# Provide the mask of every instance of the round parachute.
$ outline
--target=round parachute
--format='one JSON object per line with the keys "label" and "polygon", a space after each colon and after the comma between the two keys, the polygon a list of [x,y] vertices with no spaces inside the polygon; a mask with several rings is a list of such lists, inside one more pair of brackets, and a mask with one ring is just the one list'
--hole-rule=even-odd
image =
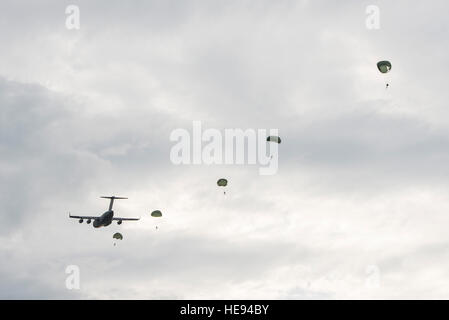
{"label": "round parachute", "polygon": [[223,187],[227,186],[228,181],[226,179],[222,178],[218,180],[217,183],[218,186]]}
{"label": "round parachute", "polygon": [[117,234],[116,232],[113,236],[113,238],[118,240],[122,240],[123,238],[122,234],[117,232]]}
{"label": "round parachute", "polygon": [[280,144],[281,142],[281,138],[278,136],[268,136],[266,141],[269,142],[274,142]]}
{"label": "round parachute", "polygon": [[377,67],[380,72],[386,74],[384,73],[388,73],[391,70],[392,66],[390,62],[388,61],[380,61],[377,63]]}
{"label": "round parachute", "polygon": [[[217,185],[220,187],[224,187],[225,189],[223,190],[226,190],[225,186],[226,187],[228,183],[228,181],[226,179],[222,178],[217,181]],[[224,191],[223,194],[226,195],[226,191]]]}
{"label": "round parachute", "polygon": [[151,215],[153,217],[162,217],[162,212],[160,210],[156,210],[152,212]]}

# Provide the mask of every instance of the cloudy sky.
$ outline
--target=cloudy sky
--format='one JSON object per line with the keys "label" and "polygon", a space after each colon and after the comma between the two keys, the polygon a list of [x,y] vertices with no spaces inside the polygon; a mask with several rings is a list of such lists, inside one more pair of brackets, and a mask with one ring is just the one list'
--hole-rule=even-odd
{"label": "cloudy sky", "polygon": [[[447,89],[448,1],[237,1],[32,1],[2,0],[0,4],[0,298],[75,299],[242,299],[449,298],[449,93]],[[279,169],[276,175],[260,176],[257,165],[174,165],[170,160],[170,133],[179,127],[192,131],[192,121],[201,121],[203,128],[280,129]],[[106,211],[108,202],[98,197],[104,195],[128,196],[129,200],[115,202],[116,214],[124,217],[141,216],[142,221],[98,229],[68,218],[68,213],[96,215]],[[80,290],[66,289],[66,268],[69,264],[80,267]],[[80,30],[66,29],[66,6],[77,5],[80,10]],[[377,5],[380,10],[380,30],[366,28],[366,6]],[[391,87],[385,90],[385,77],[377,71],[376,62],[387,59],[394,65],[387,77]],[[229,179],[226,197],[215,183],[221,176]],[[148,213],[159,208],[164,215],[157,225]],[[112,235],[119,230],[125,239],[113,247]]]}

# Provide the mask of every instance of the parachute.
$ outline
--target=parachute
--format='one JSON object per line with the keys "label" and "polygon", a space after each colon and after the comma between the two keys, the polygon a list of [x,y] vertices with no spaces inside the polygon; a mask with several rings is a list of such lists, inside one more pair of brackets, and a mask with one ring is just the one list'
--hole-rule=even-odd
{"label": "parachute", "polygon": [[[268,142],[272,142],[280,144],[281,142],[281,138],[278,136],[268,136],[266,140]],[[270,161],[273,157],[273,156],[271,153],[270,157]]]}
{"label": "parachute", "polygon": [[[220,187],[226,187],[228,183],[228,181],[226,179],[222,178],[217,181],[217,185]],[[224,195],[226,195],[226,191],[224,191]]]}
{"label": "parachute", "polygon": [[218,180],[217,183],[218,186],[223,187],[227,186],[228,181],[226,179],[222,178]]}
{"label": "parachute", "polygon": [[268,136],[266,141],[269,142],[275,142],[279,144],[281,143],[281,138],[278,136]]}
{"label": "parachute", "polygon": [[[113,236],[113,239],[120,240],[124,239],[123,238],[122,234],[117,232],[117,234],[116,232]],[[114,246],[116,246],[116,243],[114,243]]]}
{"label": "parachute", "polygon": [[[151,215],[153,217],[157,218],[162,217],[162,212],[160,210],[156,210],[152,212]],[[155,228],[157,231],[158,227],[158,226],[156,226]]]}
{"label": "parachute", "polygon": [[[392,66],[390,62],[388,61],[380,61],[377,63],[377,67],[379,71],[383,74],[386,74],[391,70]],[[389,84],[386,80],[386,88],[390,87],[389,86]]]}
{"label": "parachute", "polygon": [[152,212],[151,215],[153,217],[162,217],[162,214],[160,210],[156,210]]}
{"label": "parachute", "polygon": [[118,240],[122,240],[123,238],[122,234],[117,232],[117,234],[116,232],[113,236],[113,238]]}
{"label": "parachute", "polygon": [[380,72],[384,74],[389,72],[391,70],[392,66],[390,62],[388,61],[380,61],[377,63],[377,67]]}

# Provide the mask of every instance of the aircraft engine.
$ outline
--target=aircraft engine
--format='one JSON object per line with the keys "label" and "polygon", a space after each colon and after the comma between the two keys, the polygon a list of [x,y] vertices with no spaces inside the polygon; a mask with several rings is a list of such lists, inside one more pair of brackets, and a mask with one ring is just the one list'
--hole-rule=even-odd
{"label": "aircraft engine", "polygon": [[83,223],[83,219],[81,219],[80,218],[79,223]]}
{"label": "aircraft engine", "polygon": [[88,224],[92,223],[91,222],[91,219],[89,219],[85,222]]}
{"label": "aircraft engine", "polygon": [[117,224],[120,225],[122,224],[122,221],[120,220],[118,220]]}
{"label": "aircraft engine", "polygon": [[94,219],[93,223],[93,227],[96,228],[100,227],[101,226],[101,222],[100,219]]}

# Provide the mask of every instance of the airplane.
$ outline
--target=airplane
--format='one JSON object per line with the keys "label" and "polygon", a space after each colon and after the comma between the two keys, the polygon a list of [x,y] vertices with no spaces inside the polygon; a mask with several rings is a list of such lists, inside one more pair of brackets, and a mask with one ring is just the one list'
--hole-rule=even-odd
{"label": "airplane", "polygon": [[69,212],[69,217],[72,218],[79,219],[79,223],[82,223],[86,218],[86,224],[90,224],[93,219],[93,227],[96,228],[109,226],[113,221],[117,221],[117,225],[121,225],[123,221],[136,221],[141,219],[139,218],[126,218],[114,217],[114,212],[112,209],[114,200],[119,199],[127,199],[129,198],[110,196],[112,197],[103,196],[99,198],[111,199],[110,200],[108,211],[104,212],[101,216],[72,216]]}

